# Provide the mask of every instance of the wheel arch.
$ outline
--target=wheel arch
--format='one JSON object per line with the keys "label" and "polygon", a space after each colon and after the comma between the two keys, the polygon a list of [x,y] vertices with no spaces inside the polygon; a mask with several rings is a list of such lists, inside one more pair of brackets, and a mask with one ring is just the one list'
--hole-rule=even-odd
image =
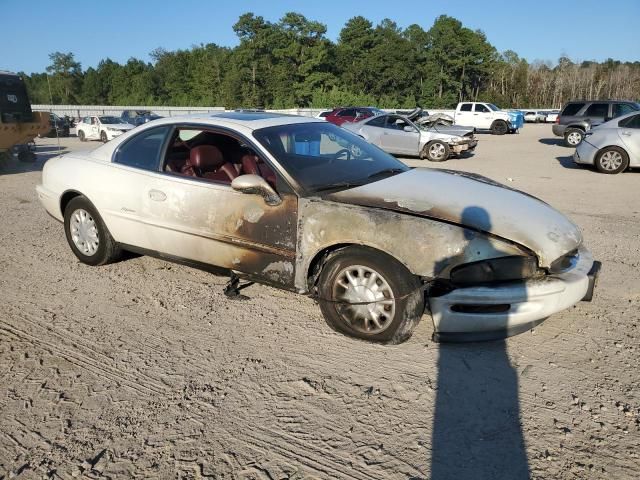
{"label": "wheel arch", "polygon": [[363,243],[345,242],[324,246],[317,251],[305,268],[306,290],[309,292],[313,290],[320,275],[323,267],[326,262],[331,255],[339,251],[349,247],[356,246],[367,248],[371,250],[394,260],[405,267],[410,273],[415,275],[408,266],[406,262],[390,253],[383,250],[376,245]]}
{"label": "wheel arch", "polygon": [[72,199],[81,196],[86,196],[80,192],[76,190],[71,189],[66,191],[61,195],[60,200],[60,211],[62,216],[64,217],[64,213],[67,206]]}

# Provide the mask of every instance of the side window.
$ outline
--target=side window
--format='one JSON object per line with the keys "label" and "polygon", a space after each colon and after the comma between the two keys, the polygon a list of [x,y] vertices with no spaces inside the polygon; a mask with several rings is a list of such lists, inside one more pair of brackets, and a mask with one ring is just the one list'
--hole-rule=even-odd
{"label": "side window", "polygon": [[475,106],[475,110],[476,112],[487,113],[491,111],[484,105],[480,104],[476,104]]}
{"label": "side window", "polygon": [[366,124],[368,125],[366,126],[380,127],[384,127],[385,122],[386,118],[385,116],[379,116],[374,118]]}
{"label": "side window", "polygon": [[85,117],[82,119],[82,123],[89,124],[91,123],[90,117]]}
{"label": "side window", "polygon": [[619,122],[618,125],[620,127],[638,129],[640,129],[640,114],[633,116],[624,119]]}
{"label": "side window", "polygon": [[473,111],[472,110],[472,104],[470,103],[465,103],[461,105],[460,111],[469,112]]}
{"label": "side window", "polygon": [[338,116],[343,117],[355,117],[356,115],[356,110],[354,109],[347,109],[340,111],[338,114]]}
{"label": "side window", "polygon": [[409,126],[409,124],[402,117],[396,116],[388,116],[387,119],[387,128],[388,128],[396,130],[403,130],[405,126]]}
{"label": "side window", "polygon": [[613,107],[613,117],[615,118],[626,114],[635,111],[635,110],[631,105],[627,104],[623,104],[619,103],[621,104],[614,104]]}
{"label": "side window", "polygon": [[160,155],[164,141],[171,126],[162,126],[143,131],[135,136],[118,148],[114,158],[114,162],[132,167],[153,171],[157,170]]}
{"label": "side window", "polygon": [[585,116],[594,117],[599,117],[603,118],[608,116],[609,104],[605,103],[594,103],[589,106],[585,112]]}
{"label": "side window", "polygon": [[569,103],[564,109],[561,114],[563,116],[571,116],[575,115],[583,108],[585,104],[583,103]]}

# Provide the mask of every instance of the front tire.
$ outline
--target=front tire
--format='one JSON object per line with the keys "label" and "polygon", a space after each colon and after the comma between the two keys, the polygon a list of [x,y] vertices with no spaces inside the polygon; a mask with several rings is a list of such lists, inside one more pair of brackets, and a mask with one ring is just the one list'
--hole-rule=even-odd
{"label": "front tire", "polygon": [[351,246],[340,250],[330,256],[321,271],[318,286],[320,308],[327,323],[332,329],[349,336],[373,342],[393,344],[401,343],[409,338],[424,313],[424,295],[418,278],[409,272],[406,267],[391,257],[379,251],[364,246]]}
{"label": "front tire", "polygon": [[564,141],[566,146],[574,148],[578,146],[582,141],[584,137],[584,132],[577,128],[568,128],[564,134]]}
{"label": "front tire", "polygon": [[425,145],[424,150],[424,155],[429,161],[436,162],[440,162],[444,161],[448,159],[450,155],[450,150],[449,146],[445,143],[441,141],[436,140],[429,143]]}
{"label": "front tire", "polygon": [[92,266],[105,265],[118,259],[122,251],[114,240],[93,204],[85,196],[77,196],[70,201],[64,210],[64,227],[67,240],[72,251],[81,262]]}
{"label": "front tire", "polygon": [[107,135],[105,131],[102,131],[100,135],[100,138],[103,143],[107,143],[108,139]]}
{"label": "front tire", "polygon": [[504,135],[509,132],[509,127],[507,123],[503,120],[495,120],[491,126],[491,130],[492,134],[497,135]]}
{"label": "front tire", "polygon": [[603,148],[596,156],[595,161],[595,166],[599,172],[607,174],[617,174],[626,170],[629,165],[629,157],[626,151],[619,147],[613,146]]}

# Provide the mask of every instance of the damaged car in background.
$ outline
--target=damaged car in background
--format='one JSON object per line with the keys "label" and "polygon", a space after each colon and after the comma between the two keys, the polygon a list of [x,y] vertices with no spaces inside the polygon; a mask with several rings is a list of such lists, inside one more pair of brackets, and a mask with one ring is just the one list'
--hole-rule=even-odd
{"label": "damaged car in background", "polygon": [[81,262],[95,266],[113,262],[125,249],[231,276],[224,293],[234,295],[255,281],[315,298],[328,324],[335,330],[370,342],[395,343],[407,340],[426,311],[432,316],[435,341],[460,341],[500,338],[532,328],[549,316],[591,297],[598,265],[583,244],[581,232],[569,219],[542,201],[479,176],[457,172],[408,167],[390,155],[347,130],[317,119],[269,113],[230,112],[200,116],[172,117],[141,126],[90,152],[71,152],[47,161],[36,193],[47,212],[62,223],[70,249]]}
{"label": "damaged car in background", "polygon": [[473,128],[454,126],[437,126],[429,127],[417,125],[407,118],[396,114],[385,114],[357,122],[342,125],[342,127],[357,134],[369,142],[392,154],[401,155],[415,156],[435,162],[445,161],[451,156],[473,151],[477,145],[477,140],[474,135]]}

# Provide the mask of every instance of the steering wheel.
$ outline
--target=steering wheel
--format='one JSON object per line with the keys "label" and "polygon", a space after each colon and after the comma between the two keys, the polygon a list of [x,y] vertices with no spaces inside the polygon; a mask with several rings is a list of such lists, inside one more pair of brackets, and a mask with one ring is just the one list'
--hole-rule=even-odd
{"label": "steering wheel", "polygon": [[333,155],[334,159],[340,159],[341,156],[345,154],[346,154],[346,159],[344,160],[351,160],[351,153],[349,149],[348,149],[345,148],[340,150]]}

